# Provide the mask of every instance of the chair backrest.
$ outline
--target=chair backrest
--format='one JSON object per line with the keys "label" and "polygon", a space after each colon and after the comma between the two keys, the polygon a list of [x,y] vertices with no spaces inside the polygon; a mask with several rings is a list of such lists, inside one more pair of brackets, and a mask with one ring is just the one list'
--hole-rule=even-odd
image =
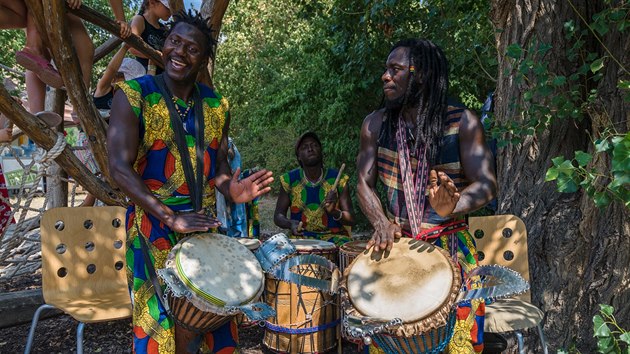
{"label": "chair backrest", "polygon": [[[40,225],[42,249],[42,289],[45,302],[53,304],[61,298],[74,298],[88,301],[104,294],[124,293],[127,288],[125,257],[126,246],[125,209],[120,206],[99,207],[54,208],[44,212]],[[123,304],[129,300],[121,299]]]}
{"label": "chair backrest", "polygon": [[[529,271],[527,237],[527,232],[524,222],[519,218],[513,215],[492,215],[494,216],[470,217],[468,221],[469,229],[475,240],[480,265],[489,265],[493,264],[502,265],[512,269],[518,272],[529,282]],[[529,291],[516,297],[531,303],[531,295]]]}

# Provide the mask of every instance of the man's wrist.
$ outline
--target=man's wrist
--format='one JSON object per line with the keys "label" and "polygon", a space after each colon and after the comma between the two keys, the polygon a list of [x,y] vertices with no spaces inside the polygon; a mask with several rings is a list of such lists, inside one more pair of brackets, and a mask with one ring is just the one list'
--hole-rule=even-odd
{"label": "man's wrist", "polygon": [[343,211],[338,209],[336,209],[332,214],[334,220],[337,221],[341,220],[343,216]]}

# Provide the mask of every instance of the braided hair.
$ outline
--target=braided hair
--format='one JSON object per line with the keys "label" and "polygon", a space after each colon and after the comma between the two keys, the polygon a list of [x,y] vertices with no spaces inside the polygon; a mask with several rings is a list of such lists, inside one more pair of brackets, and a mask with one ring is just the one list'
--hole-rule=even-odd
{"label": "braided hair", "polygon": [[448,63],[442,49],[427,39],[406,39],[398,42],[391,49],[390,53],[400,47],[409,48],[409,65],[415,67],[415,71],[410,74],[409,86],[406,91],[401,107],[397,109],[385,108],[390,122],[395,122],[398,115],[404,108],[417,106],[415,144],[416,149],[423,143],[427,144],[427,158],[430,165],[434,165],[437,161],[444,129],[447,106],[447,93],[449,85],[448,76]]}
{"label": "braided hair", "polygon": [[176,26],[181,23],[186,23],[198,29],[206,38],[205,49],[206,47],[206,55],[211,56],[213,60],[214,58],[215,49],[217,42],[213,37],[213,30],[207,20],[203,18],[199,12],[195,10],[190,9],[187,11],[182,10],[173,15],[173,19],[170,23],[170,28],[166,35],[167,37]]}

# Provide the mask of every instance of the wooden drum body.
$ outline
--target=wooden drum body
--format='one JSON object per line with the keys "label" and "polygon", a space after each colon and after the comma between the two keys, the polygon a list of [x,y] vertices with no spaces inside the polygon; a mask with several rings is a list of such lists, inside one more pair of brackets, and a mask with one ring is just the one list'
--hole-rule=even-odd
{"label": "wooden drum body", "polygon": [[[279,280],[266,273],[266,282],[264,295],[266,303],[276,310],[277,318],[267,321],[263,342],[270,350],[283,353],[322,353],[335,347],[339,322],[339,317],[336,305],[336,296],[329,293],[305,286],[298,285]],[[333,243],[310,239],[298,239],[290,241],[295,245],[298,254],[312,254],[321,256],[335,263],[337,259],[337,248]],[[324,279],[328,275],[316,265],[298,265],[296,271],[305,276]]]}
{"label": "wooden drum body", "polygon": [[203,333],[212,331],[229,321],[236,315],[249,309],[260,296],[264,288],[264,274],[258,261],[252,252],[233,238],[218,234],[209,233],[190,236],[183,239],[170,251],[164,269],[157,270],[158,275],[162,278],[166,286],[165,296],[170,308],[170,313],[178,325],[193,331]]}
{"label": "wooden drum body", "polygon": [[440,353],[452,337],[454,323],[455,305],[461,286],[461,277],[458,269],[445,251],[426,242],[405,238],[396,241],[391,251],[367,252],[362,253],[346,268],[342,282],[342,305],[344,312],[344,324],[350,337],[367,337],[366,333],[371,332],[369,336],[387,353]]}

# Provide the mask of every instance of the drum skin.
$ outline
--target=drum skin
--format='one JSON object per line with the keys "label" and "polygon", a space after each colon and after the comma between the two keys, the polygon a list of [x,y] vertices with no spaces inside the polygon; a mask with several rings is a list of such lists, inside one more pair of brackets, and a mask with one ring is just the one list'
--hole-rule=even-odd
{"label": "drum skin", "polygon": [[[272,324],[293,329],[307,328],[321,326],[332,323],[338,320],[339,316],[337,309],[335,296],[318,290],[281,281],[266,274],[266,280],[264,296],[267,304],[275,308],[278,317],[269,320]],[[272,351],[282,353],[322,353],[334,348],[337,342],[338,325],[324,330],[305,334],[292,334],[275,331],[265,328],[263,344]],[[294,239],[290,240],[295,244],[298,254],[314,254],[322,256],[335,263],[337,259],[337,248],[333,243],[310,239]],[[314,277],[320,277],[319,272],[307,269],[307,265],[299,268],[301,274]]]}
{"label": "drum skin", "polygon": [[359,254],[356,258],[345,270],[341,285],[347,289],[347,293],[342,293],[343,313],[355,317],[365,317],[382,323],[397,318],[404,320],[402,325],[393,327],[371,338],[387,353],[419,354],[424,353],[440,353],[452,337],[455,318],[455,302],[461,286],[461,276],[458,268],[451,260],[447,252],[426,242],[404,238],[395,241],[392,251],[370,251]]}
{"label": "drum skin", "polygon": [[[235,238],[237,241],[246,247],[253,252],[259,248],[261,243],[259,239],[253,238],[241,237],[239,238]],[[257,321],[251,321],[243,314],[236,315],[236,324],[241,328],[247,328],[257,324]],[[259,299],[255,299],[254,301],[259,301]]]}

